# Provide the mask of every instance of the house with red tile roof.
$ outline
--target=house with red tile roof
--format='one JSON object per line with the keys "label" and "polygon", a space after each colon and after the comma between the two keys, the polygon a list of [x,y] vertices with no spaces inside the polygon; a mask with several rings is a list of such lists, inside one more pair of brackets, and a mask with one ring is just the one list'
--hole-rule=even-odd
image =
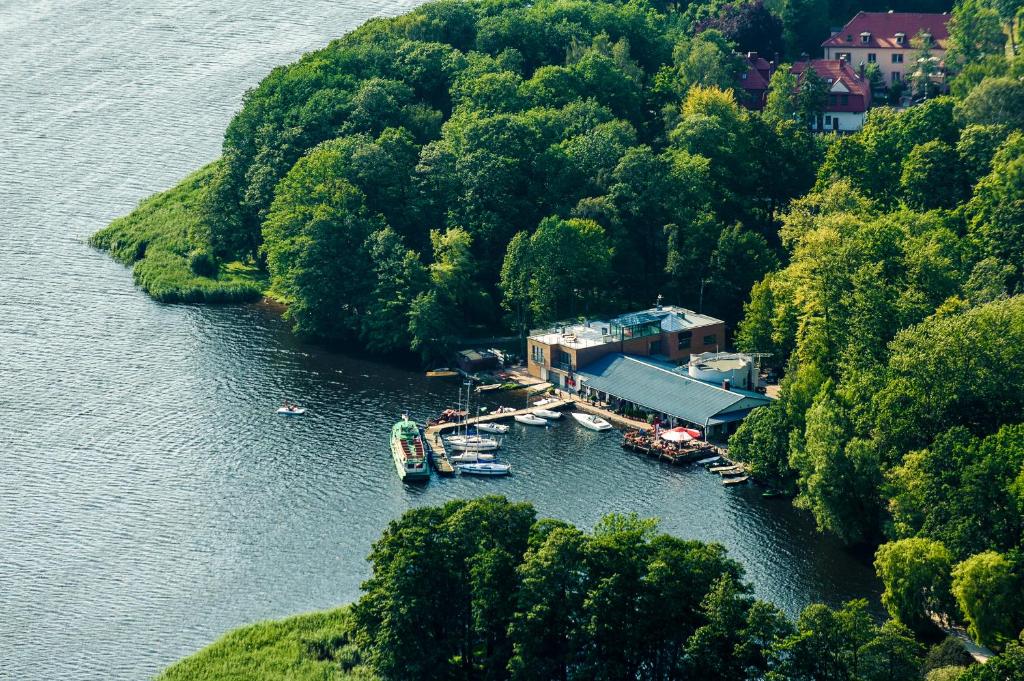
{"label": "house with red tile roof", "polygon": [[931,41],[932,56],[941,62],[944,58],[948,44],[948,14],[881,12],[862,12],[855,16],[839,31],[822,43],[825,60],[844,60],[856,69],[862,65],[877,64],[887,86],[904,81],[909,73],[914,73],[918,49],[910,44],[920,32]]}
{"label": "house with red tile roof", "polygon": [[828,86],[828,99],[825,110],[811,126],[818,131],[852,132],[858,130],[863,126],[867,111],[871,105],[871,89],[867,79],[844,60],[832,59],[819,59],[794,63],[790,71],[797,77],[798,83],[802,81],[806,70],[810,67]]}
{"label": "house with red tile roof", "polygon": [[765,106],[771,74],[774,68],[774,64],[759,56],[757,52],[748,52],[746,56],[747,68],[740,76],[739,86],[743,95],[739,98],[742,105],[749,109],[760,110]]}

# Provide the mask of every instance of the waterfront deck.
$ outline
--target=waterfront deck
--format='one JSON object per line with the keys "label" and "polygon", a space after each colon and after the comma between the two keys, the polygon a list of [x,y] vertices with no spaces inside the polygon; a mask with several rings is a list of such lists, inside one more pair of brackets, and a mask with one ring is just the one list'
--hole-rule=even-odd
{"label": "waterfront deck", "polygon": [[455,473],[454,468],[448,458],[446,450],[439,431],[431,432],[431,428],[425,429],[424,440],[427,445],[431,462],[437,472],[441,475],[451,475]]}
{"label": "waterfront deck", "polygon": [[533,414],[540,410],[548,410],[557,411],[572,403],[572,400],[559,399],[559,400],[540,406],[533,406],[509,412],[492,413],[480,416],[468,418],[462,421],[433,425],[426,428],[428,440],[438,439],[443,432],[465,426],[472,426],[479,423],[494,422],[510,419],[517,415]]}

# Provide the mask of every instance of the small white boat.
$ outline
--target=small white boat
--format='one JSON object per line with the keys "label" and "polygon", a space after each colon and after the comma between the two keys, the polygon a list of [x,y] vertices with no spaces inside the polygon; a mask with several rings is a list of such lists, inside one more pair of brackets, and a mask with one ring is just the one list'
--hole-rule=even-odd
{"label": "small white boat", "polygon": [[446,438],[446,442],[453,450],[472,451],[492,451],[496,450],[500,447],[500,443],[493,437],[486,437],[478,435],[455,435]]}
{"label": "small white boat", "polygon": [[483,462],[493,462],[495,459],[495,455],[490,453],[470,451],[463,451],[449,456],[450,462],[457,464],[463,464]]}
{"label": "small white boat", "polygon": [[698,461],[695,463],[702,465],[710,464],[718,462],[721,458],[718,456],[709,457]]}
{"label": "small white boat", "polygon": [[583,426],[592,430],[599,431],[606,431],[612,429],[612,425],[604,419],[595,415],[579,412],[572,412],[571,415],[575,420]]}
{"label": "small white boat", "polygon": [[306,413],[306,409],[304,408],[293,406],[287,406],[289,407],[282,406],[276,410],[276,414],[287,415],[302,415]]}
{"label": "small white boat", "polygon": [[542,398],[534,402],[534,406],[539,407],[543,406],[547,404],[553,403],[557,401],[555,398]]}
{"label": "small white boat", "polygon": [[475,426],[478,431],[483,432],[501,434],[509,433],[510,427],[505,424],[485,422],[487,423],[479,423]]}
{"label": "small white boat", "polygon": [[544,409],[536,409],[533,413],[537,416],[550,420],[556,420],[561,418],[562,414],[556,411]]}
{"label": "small white boat", "polygon": [[459,470],[462,474],[496,476],[502,476],[511,474],[511,465],[506,463],[486,462],[472,463],[461,464],[457,466]]}
{"label": "small white boat", "polygon": [[513,417],[516,422],[526,425],[539,426],[545,426],[549,423],[546,419],[530,414],[518,414]]}

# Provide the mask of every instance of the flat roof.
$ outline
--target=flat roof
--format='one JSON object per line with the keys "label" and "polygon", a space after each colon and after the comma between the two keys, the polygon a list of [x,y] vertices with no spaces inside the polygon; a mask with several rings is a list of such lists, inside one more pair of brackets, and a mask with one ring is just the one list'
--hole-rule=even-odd
{"label": "flat roof", "polygon": [[658,412],[665,413],[695,424],[704,424],[717,415],[730,410],[741,402],[752,407],[771,403],[771,399],[758,393],[733,389],[729,390],[709,383],[691,378],[670,365],[645,358],[616,353],[612,353],[596,360],[577,372],[587,386]]}
{"label": "flat roof", "polygon": [[554,325],[548,329],[534,331],[529,338],[548,345],[559,344],[572,348],[590,347],[616,341],[601,332],[606,329],[610,331],[610,325],[629,326],[660,321],[661,330],[667,332],[684,331],[724,323],[722,320],[681,307],[667,305],[617,316],[609,321],[591,320],[584,323],[574,322]]}

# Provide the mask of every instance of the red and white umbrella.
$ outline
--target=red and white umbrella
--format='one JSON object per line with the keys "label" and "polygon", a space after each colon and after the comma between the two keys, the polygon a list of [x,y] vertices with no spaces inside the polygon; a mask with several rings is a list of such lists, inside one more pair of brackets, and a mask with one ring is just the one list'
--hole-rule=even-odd
{"label": "red and white umbrella", "polygon": [[686,442],[694,439],[688,429],[680,427],[667,430],[661,433],[661,438],[667,441],[676,442]]}

